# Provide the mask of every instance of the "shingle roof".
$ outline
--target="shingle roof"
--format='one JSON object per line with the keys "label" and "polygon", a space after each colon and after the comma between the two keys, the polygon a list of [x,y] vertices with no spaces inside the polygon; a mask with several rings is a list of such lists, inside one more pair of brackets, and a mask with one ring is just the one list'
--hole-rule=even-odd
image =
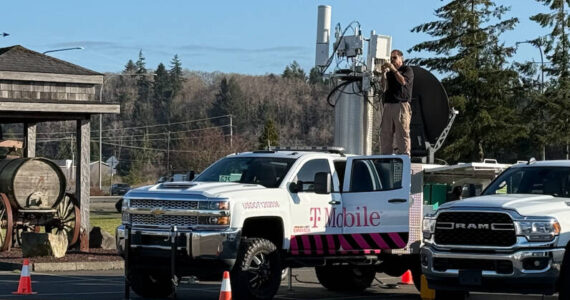
{"label": "shingle roof", "polygon": [[19,45],[8,47],[0,49],[0,71],[26,72],[60,74],[81,75],[102,75],[102,74],[59,59],[30,50]]}

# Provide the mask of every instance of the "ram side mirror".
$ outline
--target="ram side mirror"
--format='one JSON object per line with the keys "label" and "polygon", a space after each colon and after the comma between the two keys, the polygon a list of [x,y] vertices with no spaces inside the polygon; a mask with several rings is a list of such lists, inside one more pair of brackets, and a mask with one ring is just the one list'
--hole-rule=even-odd
{"label": "ram side mirror", "polygon": [[320,194],[330,194],[332,190],[332,177],[330,173],[326,172],[319,172],[315,174],[314,181],[314,189],[315,193]]}
{"label": "ram side mirror", "polygon": [[192,170],[187,174],[187,181],[192,181],[195,177],[195,172],[196,171]]}

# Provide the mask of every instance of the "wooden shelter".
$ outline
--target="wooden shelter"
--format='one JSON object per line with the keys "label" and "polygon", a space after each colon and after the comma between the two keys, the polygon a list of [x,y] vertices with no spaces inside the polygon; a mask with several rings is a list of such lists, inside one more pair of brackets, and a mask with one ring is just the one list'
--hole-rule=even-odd
{"label": "wooden shelter", "polygon": [[90,117],[94,114],[120,114],[120,105],[111,103],[102,103],[98,92],[102,88],[104,76],[100,73],[16,45],[11,47],[0,48],[0,124],[13,123],[22,123],[24,130],[24,157],[35,157],[36,135],[36,124],[43,122],[76,120],[76,149],[78,149],[78,161],[76,173],[76,198],[80,201],[81,214],[80,245],[81,251],[89,252],[89,234],[90,150]]}

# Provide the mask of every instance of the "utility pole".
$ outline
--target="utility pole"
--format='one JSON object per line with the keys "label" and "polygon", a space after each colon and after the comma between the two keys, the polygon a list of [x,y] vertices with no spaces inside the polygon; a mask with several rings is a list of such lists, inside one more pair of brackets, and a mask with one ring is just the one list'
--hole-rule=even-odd
{"label": "utility pole", "polygon": [[167,159],[166,170],[167,176],[170,176],[170,157],[169,153],[170,149],[170,130],[168,130],[167,141]]}
{"label": "utility pole", "polygon": [[229,120],[230,136],[230,150],[234,149],[233,148],[233,120],[232,115],[229,115]]}

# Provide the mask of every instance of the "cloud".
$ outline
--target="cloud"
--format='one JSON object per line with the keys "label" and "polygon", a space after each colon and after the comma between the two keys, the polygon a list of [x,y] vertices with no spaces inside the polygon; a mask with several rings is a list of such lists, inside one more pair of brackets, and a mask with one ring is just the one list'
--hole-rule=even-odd
{"label": "cloud", "polygon": [[185,45],[177,48],[186,51],[193,51],[200,52],[204,51],[213,52],[234,53],[238,54],[251,53],[303,53],[310,50],[306,47],[290,46],[280,46],[276,47],[251,49],[246,48],[230,47],[221,47],[198,45]]}

